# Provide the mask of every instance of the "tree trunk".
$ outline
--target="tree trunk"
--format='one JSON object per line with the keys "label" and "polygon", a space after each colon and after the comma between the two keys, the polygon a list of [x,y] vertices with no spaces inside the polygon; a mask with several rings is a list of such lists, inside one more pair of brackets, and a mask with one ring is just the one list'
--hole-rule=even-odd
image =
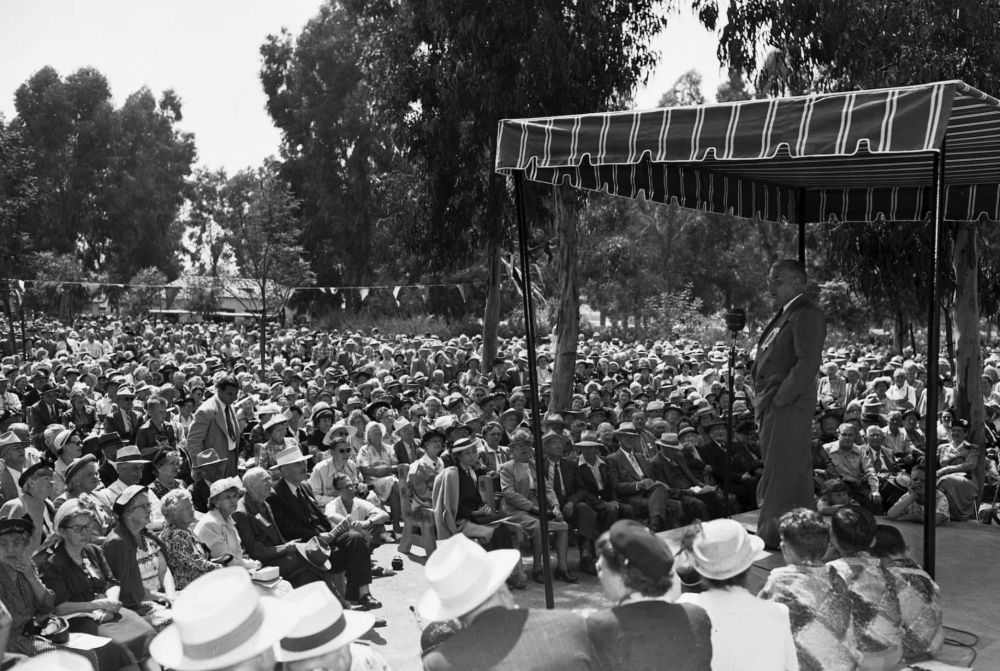
{"label": "tree trunk", "polygon": [[261,314],[260,321],[261,325],[260,330],[260,358],[262,375],[266,375],[268,369],[267,362],[266,348],[267,338],[267,310],[266,287],[266,279],[261,286]]}
{"label": "tree trunk", "polygon": [[[967,419],[970,424],[969,442],[982,446],[984,442],[984,425],[985,415],[981,383],[982,372],[979,332],[977,227],[975,222],[961,222],[956,225],[953,255],[953,265],[955,276],[954,310],[957,351],[955,378],[954,406],[958,417]],[[985,465],[985,458],[980,458],[976,477],[981,489]]]}
{"label": "tree trunk", "polygon": [[571,406],[577,350],[579,323],[579,295],[577,281],[577,214],[574,199],[567,187],[555,186],[553,190],[553,209],[555,221],[557,245],[556,264],[556,280],[559,300],[556,327],[557,336],[554,360],[550,407],[556,411],[568,410]]}
{"label": "tree trunk", "polygon": [[[954,303],[950,306],[944,307],[944,311],[943,318],[945,323],[946,349],[949,363],[954,370],[956,362],[954,327],[955,316],[957,311]],[[978,314],[978,306],[977,308],[977,316]]]}
{"label": "tree trunk", "polygon": [[501,256],[499,226],[496,222],[488,237],[487,257],[488,269],[487,287],[483,323],[483,348],[481,366],[481,370],[486,371],[491,370],[491,364],[497,352],[498,330],[500,315],[500,300]]}
{"label": "tree trunk", "polygon": [[906,317],[902,311],[898,307],[895,311],[895,324],[893,340],[893,347],[895,352],[901,353],[905,344],[907,321]]}

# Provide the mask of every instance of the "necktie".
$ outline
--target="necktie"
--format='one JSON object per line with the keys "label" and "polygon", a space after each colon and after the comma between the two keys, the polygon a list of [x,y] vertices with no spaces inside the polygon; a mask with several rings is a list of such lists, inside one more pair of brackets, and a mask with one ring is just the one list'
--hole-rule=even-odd
{"label": "necktie", "polygon": [[559,463],[555,462],[553,465],[554,473],[554,487],[557,494],[562,495],[566,494],[564,493]]}
{"label": "necktie", "polygon": [[236,437],[235,423],[232,416],[232,411],[229,406],[225,406],[225,410],[224,411],[226,416],[227,428],[230,439],[235,443]]}

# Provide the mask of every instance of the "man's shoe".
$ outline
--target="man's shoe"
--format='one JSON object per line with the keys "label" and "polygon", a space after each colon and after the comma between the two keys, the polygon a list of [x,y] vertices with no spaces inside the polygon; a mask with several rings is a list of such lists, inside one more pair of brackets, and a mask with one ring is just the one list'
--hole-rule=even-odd
{"label": "man's shoe", "polygon": [[371,570],[372,577],[389,577],[395,575],[395,572],[390,569],[387,569],[381,566],[373,566]]}
{"label": "man's shoe", "polygon": [[387,626],[387,621],[383,618],[376,618],[373,626],[377,628]]}
{"label": "man's shoe", "polygon": [[554,572],[553,575],[554,578],[568,583],[578,583],[578,578],[571,573],[566,569],[557,568]]}
{"label": "man's shoe", "polygon": [[364,610],[369,610],[378,609],[382,607],[382,603],[377,600],[370,594],[367,594],[358,600],[358,605],[362,606]]}
{"label": "man's shoe", "polygon": [[380,537],[381,542],[384,544],[392,544],[397,542],[396,537],[392,533],[388,532],[384,532]]}

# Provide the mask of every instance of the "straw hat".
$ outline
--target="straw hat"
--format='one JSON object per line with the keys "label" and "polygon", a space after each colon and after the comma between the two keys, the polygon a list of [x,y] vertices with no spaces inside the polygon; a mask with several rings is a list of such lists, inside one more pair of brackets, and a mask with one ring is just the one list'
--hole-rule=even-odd
{"label": "straw hat", "polygon": [[375,618],[368,613],[352,611],[346,612],[336,597],[322,580],[298,587],[283,599],[283,603],[291,607],[298,616],[298,621],[294,628],[274,646],[276,661],[287,662],[318,657],[346,645],[364,635],[374,626]]}
{"label": "straw hat", "polygon": [[340,421],[331,426],[330,430],[325,434],[322,441],[324,446],[329,446],[333,444],[336,433],[341,432],[346,432],[348,440],[357,434],[357,427]]}
{"label": "straw hat", "polygon": [[152,640],[149,650],[153,659],[164,667],[184,671],[202,671],[228,667],[253,658],[267,650],[291,630],[297,622],[294,609],[283,602],[269,597],[259,597],[246,570],[241,567],[230,567],[216,570],[199,577],[180,593],[172,608],[173,623]]}
{"label": "straw hat", "polygon": [[209,493],[209,502],[221,494],[229,490],[234,488],[238,490],[242,489],[242,484],[239,478],[236,477],[220,478],[210,484]]}
{"label": "straw hat", "polygon": [[282,450],[275,455],[276,462],[275,467],[280,467],[289,465],[309,459],[309,457],[302,454],[301,449],[296,445],[292,445]]}
{"label": "straw hat", "polygon": [[263,430],[266,432],[279,425],[288,423],[289,419],[279,412],[272,416],[263,426]]}
{"label": "straw hat", "polygon": [[501,587],[520,560],[519,550],[503,549],[489,552],[466,536],[459,534],[439,543],[425,566],[425,576],[432,587],[419,599],[418,610],[421,616],[430,621],[442,621],[456,618],[472,610],[484,602]]}
{"label": "straw hat", "polygon": [[750,535],[739,522],[729,519],[717,519],[702,524],[701,534],[694,540],[690,554],[693,568],[704,577],[713,580],[725,580],[746,571],[755,561],[767,557],[768,553],[764,551],[764,541],[758,536]]}

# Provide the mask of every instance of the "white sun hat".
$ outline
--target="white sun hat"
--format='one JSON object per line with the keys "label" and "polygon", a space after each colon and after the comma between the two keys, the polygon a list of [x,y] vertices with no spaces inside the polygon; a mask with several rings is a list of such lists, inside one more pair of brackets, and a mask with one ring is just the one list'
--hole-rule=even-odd
{"label": "white sun hat", "polygon": [[324,582],[318,581],[301,586],[283,598],[283,603],[289,605],[299,617],[296,626],[274,646],[276,661],[289,662],[320,656],[346,645],[367,633],[375,625],[375,618],[370,613],[351,611],[345,612],[341,604]]}
{"label": "white sun hat", "polygon": [[453,619],[470,611],[484,602],[501,587],[520,560],[520,552],[513,549],[502,549],[489,552],[461,533],[449,539],[439,542],[435,551],[425,565],[425,576],[431,586],[419,600],[418,609],[421,616],[430,621],[441,621]]}
{"label": "white sun hat", "polygon": [[247,571],[241,567],[229,567],[210,572],[198,578],[181,591],[172,608],[173,623],[152,640],[149,650],[154,660],[164,667],[181,671],[203,671],[228,667],[255,657],[270,648],[296,625],[295,611],[277,599],[258,596]]}

